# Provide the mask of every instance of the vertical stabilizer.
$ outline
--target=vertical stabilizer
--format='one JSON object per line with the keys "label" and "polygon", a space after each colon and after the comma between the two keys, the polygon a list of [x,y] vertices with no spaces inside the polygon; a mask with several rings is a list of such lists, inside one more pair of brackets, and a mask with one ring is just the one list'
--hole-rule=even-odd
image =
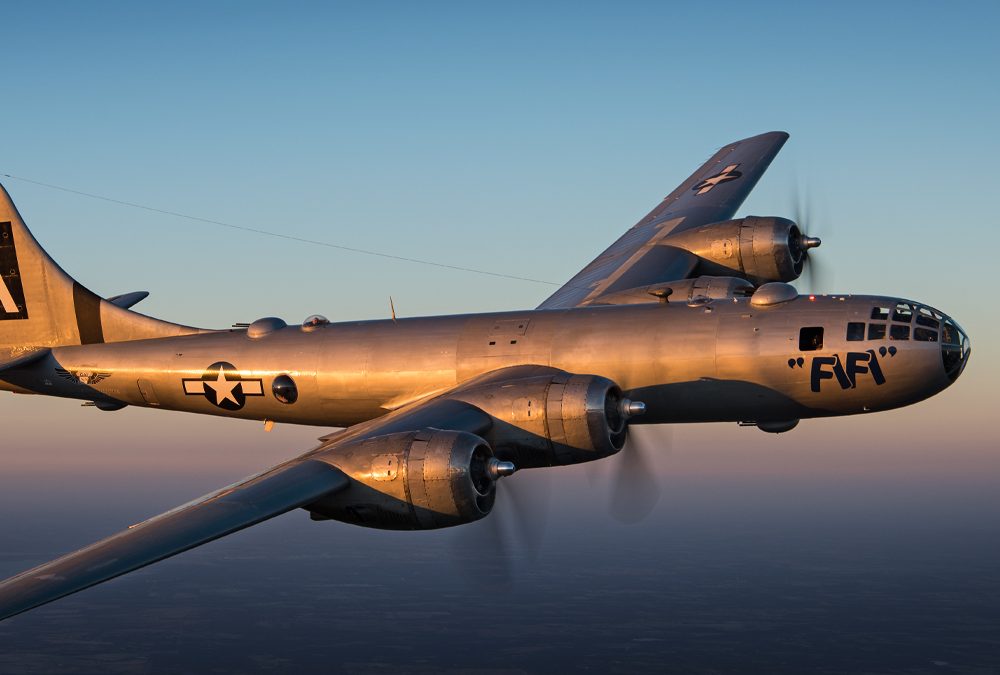
{"label": "vertical stabilizer", "polygon": [[27,228],[5,189],[0,185],[0,356],[14,356],[37,348],[110,342],[181,335],[201,332],[197,329],[158,320],[127,310],[101,298],[78,283],[62,270],[41,247]]}

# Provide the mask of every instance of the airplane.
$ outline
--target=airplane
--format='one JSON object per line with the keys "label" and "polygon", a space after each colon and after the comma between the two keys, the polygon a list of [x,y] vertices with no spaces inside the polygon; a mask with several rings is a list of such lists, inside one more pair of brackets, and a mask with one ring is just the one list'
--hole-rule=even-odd
{"label": "airplane", "polygon": [[111,537],[0,582],[0,621],[295,509],[304,509],[312,518],[394,530],[434,529],[471,523],[491,514],[498,484],[520,470],[570,465],[602,459],[623,451],[633,424],[734,422],[772,433],[788,432],[803,419],[886,411],[926,399],[956,382],[969,360],[972,343],[957,322],[939,310],[907,299],[878,296],[801,294],[792,286],[821,242],[784,217],[733,217],[789,136],[773,131],[726,145],[596,258],[533,310],[333,323],[315,314],[296,326],[270,316],[229,329],[209,330],[161,321],[132,311],[144,291],[102,299],[67,275],[36,242],[2,186],[0,198],[0,390],[81,400],[105,412],[136,406],[277,423],[321,425],[336,429],[298,457],[131,527]]}

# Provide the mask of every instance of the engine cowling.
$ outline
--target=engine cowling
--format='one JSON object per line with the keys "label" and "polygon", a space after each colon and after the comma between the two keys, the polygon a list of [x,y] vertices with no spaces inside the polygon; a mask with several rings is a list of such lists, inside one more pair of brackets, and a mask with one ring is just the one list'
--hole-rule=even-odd
{"label": "engine cowling", "polygon": [[490,446],[483,438],[467,432],[427,429],[422,431],[388,434],[346,446],[338,450],[331,462],[353,479],[350,487],[307,507],[315,519],[332,519],[372,528],[403,530],[443,528],[475,521],[489,514],[494,504],[498,462]]}
{"label": "engine cowling", "polygon": [[665,237],[661,243],[685,249],[703,259],[702,270],[704,274],[740,274],[757,285],[772,281],[791,281],[801,276],[808,246],[818,245],[818,241],[804,236],[795,222],[784,218],[750,216],[745,218],[715,223]]}
{"label": "engine cowling", "polygon": [[524,468],[573,464],[600,459],[616,453],[625,445],[628,416],[642,413],[644,405],[623,398],[620,388],[608,378],[591,375],[573,375],[560,371],[516,380],[501,387],[489,384],[460,391],[455,397],[478,407],[495,419],[492,427],[485,435],[499,458],[512,461],[520,469]]}

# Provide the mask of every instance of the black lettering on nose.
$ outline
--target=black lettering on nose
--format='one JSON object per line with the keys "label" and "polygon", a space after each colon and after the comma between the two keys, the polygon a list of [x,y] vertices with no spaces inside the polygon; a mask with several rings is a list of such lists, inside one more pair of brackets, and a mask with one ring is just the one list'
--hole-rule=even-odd
{"label": "black lettering on nose", "polygon": [[[870,356],[868,352],[848,352],[846,370],[850,383],[850,388],[856,388],[858,374],[865,374],[869,372],[868,364]],[[875,358],[872,353],[871,358]]]}
{"label": "black lettering on nose", "polygon": [[835,355],[835,362],[833,371],[842,389],[848,389],[853,386],[850,378],[849,378],[842,362],[838,353],[838,355]]}
{"label": "black lettering on nose", "polygon": [[[866,351],[870,356],[868,366],[870,369],[871,373],[876,385],[882,385],[886,382],[884,375],[877,358],[874,349]],[[893,346],[890,350],[896,349]]]}
{"label": "black lettering on nose", "polygon": [[824,369],[824,365],[833,367],[838,362],[836,358],[827,356],[819,356],[812,359],[811,376],[811,390],[817,393],[821,391],[821,384],[822,380],[834,378],[834,373],[832,367],[829,371]]}

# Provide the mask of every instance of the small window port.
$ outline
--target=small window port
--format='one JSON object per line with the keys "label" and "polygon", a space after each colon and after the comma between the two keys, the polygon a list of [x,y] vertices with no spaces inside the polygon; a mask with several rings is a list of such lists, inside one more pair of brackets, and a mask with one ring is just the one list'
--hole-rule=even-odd
{"label": "small window port", "polygon": [[823,345],[823,327],[804,327],[800,329],[799,344],[800,351],[814,351],[822,349]]}

